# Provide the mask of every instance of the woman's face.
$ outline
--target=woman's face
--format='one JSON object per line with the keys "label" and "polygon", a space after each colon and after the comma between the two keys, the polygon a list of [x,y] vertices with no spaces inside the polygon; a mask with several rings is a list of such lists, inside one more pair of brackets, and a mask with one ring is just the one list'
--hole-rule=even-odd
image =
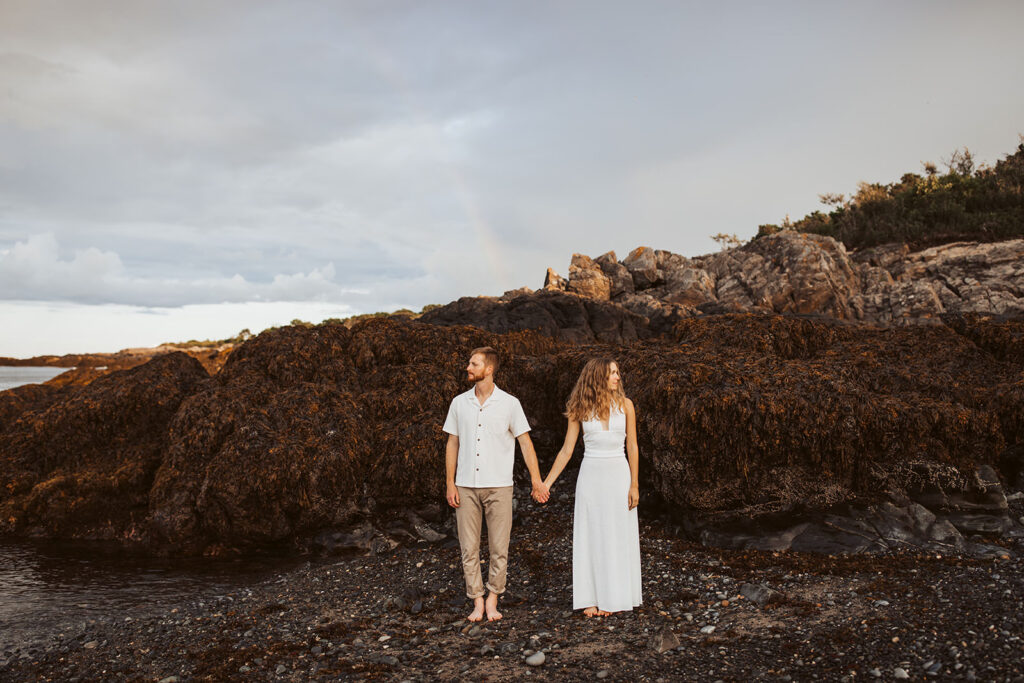
{"label": "woman's face", "polygon": [[617,364],[613,362],[609,365],[608,382],[607,388],[611,391],[614,391],[618,389],[620,382],[620,373]]}

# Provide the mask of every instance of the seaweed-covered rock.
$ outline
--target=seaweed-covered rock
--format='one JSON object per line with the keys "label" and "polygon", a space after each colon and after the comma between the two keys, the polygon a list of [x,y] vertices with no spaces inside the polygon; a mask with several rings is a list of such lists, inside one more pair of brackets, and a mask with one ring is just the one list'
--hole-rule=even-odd
{"label": "seaweed-covered rock", "polygon": [[[430,521],[444,527],[443,417],[452,398],[466,388],[464,369],[470,349],[494,345],[504,357],[497,384],[522,400],[544,472],[550,466],[565,434],[564,404],[585,361],[595,356],[611,356],[619,361],[627,391],[637,405],[643,511],[656,509],[709,528],[777,515],[813,514],[851,503],[873,511],[846,523],[836,512],[837,535],[820,526],[801,527],[788,536],[788,547],[838,548],[873,523],[893,527],[864,548],[887,547],[910,528],[938,543],[956,544],[957,530],[945,523],[957,512],[974,514],[1002,494],[996,485],[1019,476],[1019,444],[1024,443],[1024,382],[1012,327],[980,317],[923,326],[882,328],[821,316],[786,316],[745,313],[682,318],[669,334],[630,343],[597,343],[582,297],[546,291],[544,314],[561,331],[586,322],[590,343],[570,343],[531,331],[494,332],[457,323],[460,309],[476,320],[477,304],[445,310],[446,326],[398,318],[375,318],[346,325],[297,326],[270,330],[236,347],[221,372],[209,379],[195,361],[178,353],[74,389],[45,390],[35,397],[0,398],[0,408],[17,418],[0,433],[0,505],[9,531],[50,535],[140,537],[158,550],[195,552],[289,546],[303,539],[336,539],[321,546],[388,548],[395,538],[436,538],[437,530],[418,530],[409,510],[439,509]],[[921,502],[929,491],[943,494],[930,503],[945,518],[930,522],[906,503],[898,515],[880,507],[894,495]],[[496,304],[502,316],[538,300],[536,292]],[[991,531],[985,520],[964,517],[953,521],[980,534]],[[577,459],[557,486],[570,492]],[[557,318],[563,305],[580,316]],[[516,462],[517,481],[523,482],[526,469]]]}
{"label": "seaweed-covered rock", "polygon": [[549,352],[555,349],[554,341],[529,332],[499,336],[469,328],[443,328],[381,317],[356,324],[351,330],[342,325],[280,328],[260,335],[238,347],[221,373],[183,403],[171,427],[168,455],[157,475],[151,498],[151,532],[157,545],[197,551],[213,547],[251,548],[272,546],[365,520],[375,508],[421,506],[443,496],[443,419],[449,400],[466,386],[460,380],[469,349],[491,344],[510,357],[525,351]]}
{"label": "seaweed-covered rock", "polygon": [[518,330],[534,330],[563,341],[582,343],[595,342],[626,343],[650,336],[647,319],[616,304],[546,289],[508,301],[487,297],[465,297],[447,305],[430,310],[421,317],[419,321],[439,325],[471,325],[499,333]]}
{"label": "seaweed-covered rock", "polygon": [[85,386],[52,390],[43,405],[26,411],[0,435],[0,524],[8,532],[56,537],[135,538],[141,533],[148,510],[148,497],[154,474],[166,450],[167,428],[183,399],[209,376],[197,361],[184,353],[170,353],[137,367],[102,377]]}

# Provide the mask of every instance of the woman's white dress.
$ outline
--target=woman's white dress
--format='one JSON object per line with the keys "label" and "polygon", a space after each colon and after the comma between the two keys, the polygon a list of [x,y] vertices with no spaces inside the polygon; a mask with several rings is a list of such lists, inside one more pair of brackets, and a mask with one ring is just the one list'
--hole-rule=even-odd
{"label": "woman's white dress", "polygon": [[609,429],[605,430],[600,420],[582,421],[585,450],[576,486],[573,533],[573,609],[594,607],[611,612],[629,610],[642,604],[639,532],[637,509],[628,510],[628,498],[631,476],[625,451],[626,415],[613,407],[609,420]]}

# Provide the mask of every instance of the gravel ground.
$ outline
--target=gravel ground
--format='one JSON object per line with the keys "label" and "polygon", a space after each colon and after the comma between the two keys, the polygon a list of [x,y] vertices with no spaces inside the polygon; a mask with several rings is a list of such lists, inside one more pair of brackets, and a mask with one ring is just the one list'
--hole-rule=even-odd
{"label": "gravel ground", "polygon": [[805,554],[714,550],[674,538],[665,522],[641,519],[644,606],[631,612],[590,620],[571,610],[571,502],[565,495],[543,507],[531,503],[525,490],[516,492],[521,504],[511,538],[509,588],[501,603],[503,621],[471,625],[455,541],[398,548],[386,555],[315,562],[247,588],[162,608],[81,623],[81,628],[0,654],[0,680],[127,681],[266,680],[270,681],[387,680],[543,680],[700,681],[909,680],[1024,681],[1024,578],[1021,542],[1007,548],[1007,556],[990,559],[916,555],[826,556]]}

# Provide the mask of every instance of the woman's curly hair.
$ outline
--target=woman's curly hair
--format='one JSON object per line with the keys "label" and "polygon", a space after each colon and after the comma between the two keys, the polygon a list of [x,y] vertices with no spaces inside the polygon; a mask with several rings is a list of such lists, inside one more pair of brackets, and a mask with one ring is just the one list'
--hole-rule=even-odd
{"label": "woman's curly hair", "polygon": [[608,389],[608,381],[614,360],[606,358],[596,358],[588,361],[582,370],[567,402],[565,416],[572,420],[581,422],[592,419],[603,419],[610,417],[611,407],[624,408],[626,395],[621,377],[617,388],[613,391]]}

